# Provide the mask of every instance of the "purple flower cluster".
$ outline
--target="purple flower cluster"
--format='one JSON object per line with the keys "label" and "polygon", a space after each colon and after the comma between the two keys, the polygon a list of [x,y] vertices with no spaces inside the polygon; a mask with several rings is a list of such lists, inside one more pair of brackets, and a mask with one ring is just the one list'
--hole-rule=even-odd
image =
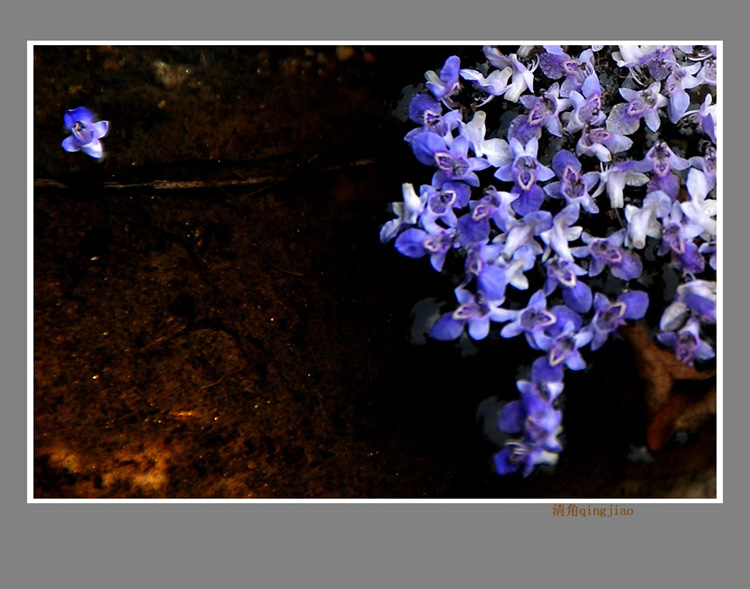
{"label": "purple flower cluster", "polygon": [[[558,437],[562,429],[562,413],[558,405],[566,370],[579,371],[588,366],[581,351],[597,351],[625,322],[644,320],[651,304],[672,297],[662,314],[656,339],[688,366],[715,357],[717,227],[716,174],[716,48],[680,45],[577,48],[546,45],[521,47],[515,54],[484,46],[485,63],[462,69],[459,55],[450,56],[439,71],[427,71],[425,87],[410,100],[409,119],[418,125],[404,137],[418,161],[432,169],[432,177],[418,188],[404,183],[402,201],[391,205],[396,218],[386,223],[379,234],[383,243],[394,241],[397,251],[412,258],[428,257],[434,269],[454,274],[456,304],[435,320],[429,336],[440,341],[522,337],[539,355],[532,365],[529,380],[516,381],[520,398],[503,404],[497,416],[497,430],[508,438],[494,458],[496,472],[530,474],[538,464],[555,464],[562,447]],[[678,278],[676,291],[660,278],[665,267]],[[609,68],[606,83],[597,68]],[[680,134],[692,137],[689,142],[675,140]],[[619,78],[623,83],[612,92],[611,84]],[[532,295],[523,295],[536,283]]]}

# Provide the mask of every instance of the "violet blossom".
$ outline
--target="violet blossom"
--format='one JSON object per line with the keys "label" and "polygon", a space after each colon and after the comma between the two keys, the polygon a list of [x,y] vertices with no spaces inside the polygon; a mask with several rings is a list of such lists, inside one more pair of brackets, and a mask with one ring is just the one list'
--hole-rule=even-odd
{"label": "violet blossom", "polygon": [[715,357],[715,352],[712,347],[701,339],[699,323],[696,318],[692,318],[687,321],[685,326],[676,332],[667,332],[657,335],[657,339],[663,344],[674,349],[675,355],[679,361],[688,366],[692,367],[695,360],[708,360]]}
{"label": "violet blossom", "polygon": [[501,70],[494,70],[486,77],[478,71],[471,69],[461,69],[460,72],[461,77],[472,82],[483,91],[487,94],[487,98],[477,106],[483,106],[495,97],[504,95],[509,89],[508,83],[513,73],[513,68],[509,66]]}
{"label": "violet blossom", "polygon": [[677,269],[692,273],[698,273],[704,270],[705,262],[693,239],[702,233],[702,228],[691,223],[684,215],[678,203],[673,203],[669,217],[664,220],[660,246],[656,255],[664,255],[671,252],[673,266]]}
{"label": "violet blossom", "polygon": [[576,145],[576,154],[580,156],[585,155],[596,157],[600,162],[611,162],[613,154],[619,153],[628,150],[632,145],[632,140],[621,134],[611,132],[603,128],[598,128],[590,129],[587,127],[583,131]]}
{"label": "violet blossom", "polygon": [[545,294],[541,289],[531,296],[526,307],[520,310],[500,310],[499,313],[501,321],[511,321],[501,330],[500,335],[505,338],[511,338],[524,333],[530,347],[539,349],[536,339],[541,335],[545,328],[553,325],[556,321],[556,317],[546,309],[547,304]]}
{"label": "violet blossom", "polygon": [[520,400],[508,402],[498,415],[498,430],[511,435],[524,432],[526,438],[536,446],[542,447],[551,452],[559,452],[563,449],[557,438],[561,430],[562,413],[554,408],[550,401],[542,398],[534,392],[522,392]]}
{"label": "violet blossom", "polygon": [[544,186],[544,191],[553,198],[564,198],[568,204],[577,204],[591,214],[597,214],[599,210],[589,191],[600,182],[600,174],[594,171],[581,174],[582,166],[577,157],[571,152],[567,150],[559,150],[552,159],[552,167],[560,181],[552,182]]}
{"label": "violet blossom", "polygon": [[583,281],[576,278],[584,275],[588,272],[580,266],[571,261],[562,259],[556,256],[549,259],[545,264],[547,271],[544,289],[545,295],[550,295],[560,285],[564,303],[570,308],[579,313],[587,313],[592,306],[592,292],[589,286]]}
{"label": "violet blossom", "polygon": [[429,336],[434,339],[444,341],[451,341],[459,338],[466,327],[471,338],[475,340],[482,340],[489,334],[490,326],[490,321],[499,321],[498,317],[501,301],[489,302],[480,294],[475,295],[463,288],[455,288],[455,293],[459,306],[453,311],[442,315],[433,326]]}
{"label": "violet blossom", "polygon": [[577,59],[566,54],[559,45],[544,45],[546,52],[539,55],[539,67],[548,78],[555,80],[565,77],[561,87],[560,96],[567,97],[574,91],[580,91],[585,81],[590,77],[595,75],[593,64],[593,49],[585,49]]}
{"label": "violet blossom", "polygon": [[73,134],[63,140],[62,145],[63,149],[68,152],[82,151],[93,158],[101,159],[103,155],[103,147],[100,139],[106,136],[109,131],[109,121],[95,121],[95,116],[87,107],[78,107],[66,111],[63,118],[65,127]]}
{"label": "violet blossom", "polygon": [[519,290],[527,290],[529,287],[528,279],[525,274],[535,266],[537,251],[531,245],[523,245],[515,250],[512,255],[511,259],[505,262],[501,259],[498,263],[501,263],[505,273],[507,284]]}
{"label": "violet blossom", "polygon": [[703,228],[703,234],[708,240],[716,235],[717,227],[714,217],[717,211],[717,205],[716,200],[707,197],[711,190],[706,177],[701,171],[692,167],[688,173],[686,184],[687,190],[690,195],[690,200],[680,203],[684,213],[689,218],[691,222]]}
{"label": "violet blossom", "polygon": [[485,123],[486,115],[485,111],[477,111],[472,119],[469,123],[460,122],[460,135],[464,136],[469,142],[475,156],[480,158],[484,157],[494,167],[498,167],[506,165],[514,158],[508,143],[504,139],[496,138],[485,139],[486,129]]}
{"label": "violet blossom", "polygon": [[671,206],[670,197],[661,191],[655,191],[647,194],[640,208],[634,205],[626,205],[625,214],[628,224],[625,245],[634,247],[636,249],[643,249],[646,244],[646,237],[652,237],[657,239],[662,236],[662,224],[658,221],[670,214]]}
{"label": "violet blossom", "polygon": [[418,134],[411,139],[412,150],[419,161],[424,164],[438,167],[438,171],[434,174],[432,185],[437,186],[450,181],[462,181],[472,186],[479,186],[479,180],[475,172],[485,169],[491,165],[487,160],[468,156],[469,143],[468,139],[462,136],[457,137],[448,145],[443,138],[434,133],[428,132],[423,132]]}
{"label": "violet blossom", "polygon": [[690,98],[686,90],[696,87],[700,84],[700,80],[693,75],[702,67],[699,63],[695,63],[688,66],[683,67],[673,64],[672,71],[666,80],[665,87],[669,101],[668,112],[670,121],[675,124],[684,116],[688,109],[690,104]]}
{"label": "violet blossom", "polygon": [[503,475],[515,473],[521,470],[524,476],[528,476],[537,465],[544,464],[555,465],[559,457],[557,453],[548,451],[527,439],[511,440],[506,442],[504,448],[493,456],[494,465],[497,473]]}
{"label": "violet blossom", "polygon": [[706,149],[703,157],[697,156],[690,158],[690,163],[692,167],[697,169],[703,174],[704,178],[702,181],[709,192],[716,184],[716,167],[717,163],[716,158],[716,147],[710,144]]}
{"label": "violet blossom", "polygon": [[497,245],[478,244],[468,248],[465,263],[467,275],[464,286],[474,277],[476,280],[478,292],[482,294],[485,300],[492,302],[504,302],[504,294],[507,283],[503,267],[494,264],[502,252],[502,247]]}
{"label": "violet blossom", "polygon": [[503,256],[507,259],[513,256],[515,251],[525,245],[529,245],[536,253],[542,253],[542,247],[532,238],[550,229],[553,224],[553,219],[552,214],[547,211],[537,211],[526,215],[512,226],[504,236],[504,245]]}
{"label": "violet blossom", "polygon": [[639,162],[631,161],[623,161],[603,169],[600,173],[600,183],[592,196],[596,197],[606,188],[610,201],[611,208],[624,208],[624,190],[625,186],[641,186],[648,183],[649,179],[645,174],[638,172]]}
{"label": "violet blossom", "polygon": [[660,126],[659,109],[667,105],[668,99],[659,93],[661,83],[655,82],[643,90],[637,91],[627,88],[620,88],[620,94],[628,102],[614,105],[606,121],[606,127],[611,132],[627,135],[631,135],[639,128],[640,120],[644,119],[647,127],[652,131],[657,131]]}
{"label": "violet blossom", "polygon": [[557,137],[562,137],[562,127],[559,117],[561,113],[569,107],[570,101],[566,98],[559,98],[559,85],[555,83],[540,97],[529,95],[520,97],[521,104],[529,110],[527,114],[516,117],[511,124],[508,130],[508,139],[517,139],[520,143],[525,144],[532,138],[541,139],[542,127]]}
{"label": "violet blossom", "polygon": [[647,310],[649,302],[647,293],[640,291],[631,291],[621,294],[613,304],[602,293],[595,293],[594,300],[595,316],[587,328],[592,333],[591,350],[595,351],[605,343],[610,333],[616,330],[628,320],[635,320],[643,318]]}
{"label": "violet blossom", "polygon": [[452,108],[453,104],[450,98],[459,91],[460,87],[459,81],[460,59],[456,55],[447,58],[439,75],[432,70],[425,73],[426,86],[437,100],[442,101]]}
{"label": "violet blossom", "polygon": [[392,202],[392,210],[398,217],[385,223],[381,229],[380,234],[380,238],[381,242],[386,243],[395,237],[402,227],[416,225],[420,215],[425,207],[425,196],[417,196],[412,184],[405,182],[402,186],[402,190],[403,202]]}
{"label": "violet blossom", "polygon": [[572,261],[573,259],[568,243],[579,238],[583,230],[581,226],[572,226],[578,220],[579,214],[579,207],[577,203],[572,203],[563,208],[554,218],[551,228],[540,233],[542,239],[548,247],[564,260]]}
{"label": "violet blossom", "polygon": [[608,267],[613,275],[625,281],[635,279],[641,276],[643,269],[641,260],[637,255],[622,247],[625,239],[626,230],[622,229],[606,238],[596,238],[583,231],[581,238],[586,245],[581,247],[572,248],[571,252],[573,256],[581,258],[589,257],[589,276],[596,276]]}
{"label": "violet blossom", "polygon": [[650,180],[648,186],[648,192],[661,191],[667,194],[673,202],[677,198],[679,191],[680,183],[679,179],[671,170],[683,170],[691,166],[687,159],[677,156],[664,141],[660,140],[655,142],[645,155],[644,159],[634,165],[633,169],[639,172],[653,172],[654,174]]}
{"label": "violet blossom", "polygon": [[450,138],[451,131],[457,127],[461,119],[461,113],[457,110],[452,110],[444,115],[442,113],[442,104],[437,100],[431,96],[424,94],[416,94],[409,104],[408,113],[409,119],[422,126],[410,131],[405,137],[406,142],[410,142],[412,138],[422,132],[432,132],[444,138]]}
{"label": "violet blossom", "polygon": [[716,324],[716,282],[701,280],[693,280],[677,287],[677,297],[664,311],[660,320],[659,327],[661,331],[677,331],[691,316],[696,317],[701,323]]}
{"label": "violet blossom", "polygon": [[595,74],[591,74],[583,83],[579,92],[575,90],[571,91],[569,97],[570,103],[573,108],[571,112],[562,114],[562,118],[567,122],[565,128],[568,133],[575,133],[588,126],[594,127],[604,123],[606,116],[602,109],[601,96],[601,87],[598,78]]}
{"label": "violet blossom", "polygon": [[545,402],[550,403],[560,396],[564,388],[563,377],[563,369],[559,366],[555,367],[551,367],[546,356],[542,356],[534,361],[531,366],[529,380],[519,379],[516,383],[517,389],[523,394],[533,394]]}
{"label": "violet blossom", "polygon": [[518,222],[511,206],[512,202],[519,196],[505,191],[499,191],[493,186],[489,186],[485,191],[484,196],[477,201],[472,201],[469,205],[473,220],[479,221],[485,218],[491,218],[500,231],[505,232]]}
{"label": "violet blossom", "polygon": [[511,84],[503,94],[504,98],[511,102],[518,102],[521,95],[527,89],[533,93],[533,81],[534,83],[533,69],[529,70],[524,64],[519,61],[516,54],[511,54],[507,56],[501,54],[498,49],[490,46],[486,46],[482,49],[489,63],[501,71],[509,67],[511,68]]}
{"label": "violet blossom", "polygon": [[410,228],[399,235],[395,242],[396,249],[405,256],[413,258],[419,258],[429,255],[431,264],[435,270],[440,271],[443,266],[447,253],[454,245],[456,231],[452,229],[439,229],[434,233],[430,233],[417,228]]}
{"label": "violet blossom", "polygon": [[508,182],[515,182],[511,192],[519,195],[512,205],[514,210],[520,215],[525,215],[539,210],[544,199],[544,191],[537,185],[537,181],[545,181],[551,179],[555,173],[549,168],[540,164],[537,159],[538,140],[533,138],[523,145],[516,139],[512,138],[509,142],[510,148],[513,155],[513,161],[497,169],[494,175],[500,180]]}
{"label": "violet blossom", "polygon": [[[544,335],[539,336],[537,343],[541,349],[548,352],[548,359],[551,366],[564,365],[569,369],[575,371],[584,369],[586,364],[581,355],[579,349],[589,343],[592,338],[592,334],[585,330],[578,330],[572,321],[568,321],[558,335],[551,337]],[[553,313],[557,314],[554,308]]]}

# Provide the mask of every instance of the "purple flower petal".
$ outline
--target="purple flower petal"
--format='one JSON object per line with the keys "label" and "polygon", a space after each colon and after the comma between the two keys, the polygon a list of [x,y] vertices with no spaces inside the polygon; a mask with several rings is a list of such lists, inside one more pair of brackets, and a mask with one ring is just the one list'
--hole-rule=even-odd
{"label": "purple flower petal", "polygon": [[523,424],[526,417],[526,412],[520,400],[515,400],[507,403],[503,406],[498,417],[498,430],[509,435],[514,435],[520,433],[523,428]]}

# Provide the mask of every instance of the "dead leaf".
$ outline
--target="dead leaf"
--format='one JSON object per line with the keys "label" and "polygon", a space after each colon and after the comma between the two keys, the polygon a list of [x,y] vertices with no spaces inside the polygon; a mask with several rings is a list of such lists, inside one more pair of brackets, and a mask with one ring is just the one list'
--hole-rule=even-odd
{"label": "dead leaf", "polygon": [[682,363],[669,351],[660,347],[652,341],[644,325],[621,327],[620,332],[631,345],[634,351],[639,376],[646,382],[644,392],[648,413],[647,443],[651,450],[659,450],[671,439],[675,432],[682,430],[694,430],[707,421],[714,418],[716,414],[716,384],[706,383],[705,392],[694,394],[675,390],[675,381],[689,380],[700,381],[715,379],[716,371],[703,372]]}

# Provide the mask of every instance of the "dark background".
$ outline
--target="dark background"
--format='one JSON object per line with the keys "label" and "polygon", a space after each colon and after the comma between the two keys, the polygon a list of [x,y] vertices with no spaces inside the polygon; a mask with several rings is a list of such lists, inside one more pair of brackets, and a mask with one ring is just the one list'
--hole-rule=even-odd
{"label": "dark background", "polygon": [[[517,340],[481,342],[477,356],[465,357],[451,344],[413,345],[408,338],[412,305],[427,297],[449,298],[451,286],[423,260],[408,260],[378,241],[379,226],[392,217],[387,204],[400,198],[402,181],[418,183],[429,177],[401,138],[410,127],[395,116],[402,87],[422,81],[425,69],[438,69],[450,53],[481,55],[480,48],[418,47],[71,47],[40,46],[34,49],[34,492],[36,497],[238,497],[349,498],[360,497],[654,497],[715,494],[715,427],[709,426],[660,450],[649,463],[627,460],[632,446],[644,446],[646,423],[642,390],[628,345],[615,341],[593,355],[588,374],[566,374],[564,451],[555,470],[539,469],[527,479],[493,475],[490,457],[497,448],[484,437],[476,409],[486,398],[514,399],[517,368],[535,358]],[[64,110],[85,104],[111,125],[102,162],[62,150]]]}

